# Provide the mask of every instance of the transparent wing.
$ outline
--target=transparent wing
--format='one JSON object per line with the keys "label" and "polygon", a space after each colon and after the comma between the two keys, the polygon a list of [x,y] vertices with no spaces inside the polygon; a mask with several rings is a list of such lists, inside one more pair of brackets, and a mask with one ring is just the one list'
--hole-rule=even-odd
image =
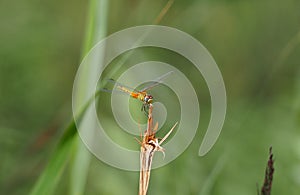
{"label": "transparent wing", "polygon": [[[114,89],[101,88],[100,91],[102,91],[110,93],[115,92],[125,94],[130,94],[130,92],[134,92],[137,93],[137,91],[136,90],[132,88],[127,86],[115,81],[116,80],[110,79],[106,79],[105,81],[109,82],[107,83],[112,83],[114,85]],[[124,89],[128,89],[125,91],[126,90],[121,90],[120,88]]]}
{"label": "transparent wing", "polygon": [[128,89],[129,90],[134,91],[132,92],[136,92],[138,91],[133,88],[125,85],[118,82],[113,79],[107,79],[107,82],[112,83],[114,86],[115,84],[115,88],[116,87],[120,86],[118,87],[124,87]]}
{"label": "transparent wing", "polygon": [[169,71],[171,72],[168,72],[165,74],[157,78],[153,81],[148,84],[147,86],[140,90],[141,92],[149,90],[158,85],[167,77],[173,73],[175,72],[173,71]]}
{"label": "transparent wing", "polygon": [[116,92],[117,93],[124,94],[128,95],[128,93],[117,89],[111,89],[113,90],[105,88],[101,88],[100,91],[106,92],[109,93]]}

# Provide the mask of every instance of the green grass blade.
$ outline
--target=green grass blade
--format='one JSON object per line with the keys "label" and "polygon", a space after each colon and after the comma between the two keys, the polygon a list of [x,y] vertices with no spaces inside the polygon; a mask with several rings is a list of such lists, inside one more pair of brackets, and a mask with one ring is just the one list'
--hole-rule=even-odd
{"label": "green grass blade", "polygon": [[[53,155],[50,159],[48,164],[36,183],[33,187],[30,195],[53,194],[55,191],[67,164],[70,161],[72,169],[71,171],[70,186],[70,194],[75,195],[73,194],[79,195],[84,193],[85,184],[87,179],[87,175],[91,157],[82,142],[78,139],[76,126],[74,120],[72,120],[69,125],[64,131],[64,133],[55,150]],[[90,3],[86,35],[82,52],[83,57],[93,45],[106,35],[107,27],[106,21],[107,20],[109,0],[91,0]],[[80,81],[80,85],[76,92],[79,94],[84,93],[84,89],[88,83],[89,76],[89,70],[84,80]],[[115,67],[110,74],[114,74],[129,57],[132,54],[127,54]],[[88,107],[94,99],[92,96],[78,115],[77,119],[82,117]],[[75,147],[75,155],[71,156],[74,151],[74,145]],[[99,92],[94,95],[99,96]],[[142,40],[138,40],[137,43]]]}
{"label": "green grass blade", "polygon": [[72,121],[69,126],[65,129],[65,132],[56,149],[46,168],[38,180],[31,192],[30,195],[42,195],[53,194],[54,190],[55,190],[70,156],[70,151],[72,147],[73,143],[73,138],[77,131],[76,128],[74,121]]}
{"label": "green grass blade", "polygon": [[[107,0],[91,0],[90,4],[87,29],[83,52],[83,56],[98,42],[106,36],[107,30],[107,17],[108,13],[109,1]],[[91,155],[83,143],[80,139],[76,139],[76,146],[74,155],[71,159],[70,190],[70,194],[75,195],[79,195],[84,194],[86,181],[88,176],[88,171],[91,159]],[[83,95],[90,82],[88,81],[97,79],[98,75],[93,74],[95,70],[86,70],[86,74],[81,78],[83,78],[80,82],[80,84],[76,90],[76,95],[79,100],[82,93]],[[94,129],[97,123],[89,123],[90,129]],[[103,53],[98,53],[98,59],[102,59]]]}
{"label": "green grass blade", "polygon": [[[48,164],[36,183],[31,190],[30,195],[39,195],[43,194],[44,195],[53,194],[61,178],[63,172],[72,152],[74,144],[74,140],[77,134],[77,130],[76,125],[73,119],[68,126],[64,131],[64,133],[57,146],[52,157],[50,159]],[[95,99],[92,96],[77,116],[77,118],[83,117],[85,112],[91,103]],[[96,93],[95,96],[99,96],[99,93]]]}

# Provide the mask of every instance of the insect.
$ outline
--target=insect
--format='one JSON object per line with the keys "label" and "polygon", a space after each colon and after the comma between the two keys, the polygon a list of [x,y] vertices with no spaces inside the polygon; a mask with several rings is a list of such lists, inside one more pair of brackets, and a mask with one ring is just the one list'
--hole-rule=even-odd
{"label": "insect", "polygon": [[143,104],[141,110],[141,111],[145,111],[147,113],[148,108],[149,110],[149,103],[150,105],[153,101],[153,96],[147,92],[147,91],[160,84],[164,78],[165,79],[168,76],[174,72],[172,71],[171,71],[155,79],[151,82],[147,86],[140,90],[136,90],[130,87],[128,87],[120,83],[119,83],[112,79],[108,79],[107,81],[114,84],[115,85],[115,89],[111,90],[109,90],[105,88],[101,89],[103,91],[111,93],[111,92],[116,91],[122,92],[127,94],[131,96],[131,97],[139,100],[143,102]]}

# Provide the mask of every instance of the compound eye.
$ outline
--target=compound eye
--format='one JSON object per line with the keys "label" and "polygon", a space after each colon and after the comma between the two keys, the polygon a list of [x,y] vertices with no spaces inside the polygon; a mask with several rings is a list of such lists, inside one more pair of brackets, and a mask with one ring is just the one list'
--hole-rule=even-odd
{"label": "compound eye", "polygon": [[152,103],[153,99],[153,98],[150,94],[147,100],[148,103]]}

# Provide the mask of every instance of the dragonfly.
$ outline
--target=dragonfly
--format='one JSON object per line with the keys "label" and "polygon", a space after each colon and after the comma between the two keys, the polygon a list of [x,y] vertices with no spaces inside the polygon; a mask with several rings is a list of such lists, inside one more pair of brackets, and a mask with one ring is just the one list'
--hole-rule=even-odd
{"label": "dragonfly", "polygon": [[174,72],[172,71],[170,71],[159,77],[150,82],[147,86],[140,90],[136,90],[132,88],[122,84],[112,79],[107,79],[107,81],[115,85],[115,89],[111,90],[110,90],[106,88],[102,88],[101,91],[112,93],[113,91],[125,93],[133,98],[137,99],[143,102],[143,104],[141,110],[141,111],[145,111],[146,114],[149,107],[149,106],[153,101],[153,96],[146,91],[148,91],[154,87],[160,84],[161,84],[162,81],[171,74]]}

